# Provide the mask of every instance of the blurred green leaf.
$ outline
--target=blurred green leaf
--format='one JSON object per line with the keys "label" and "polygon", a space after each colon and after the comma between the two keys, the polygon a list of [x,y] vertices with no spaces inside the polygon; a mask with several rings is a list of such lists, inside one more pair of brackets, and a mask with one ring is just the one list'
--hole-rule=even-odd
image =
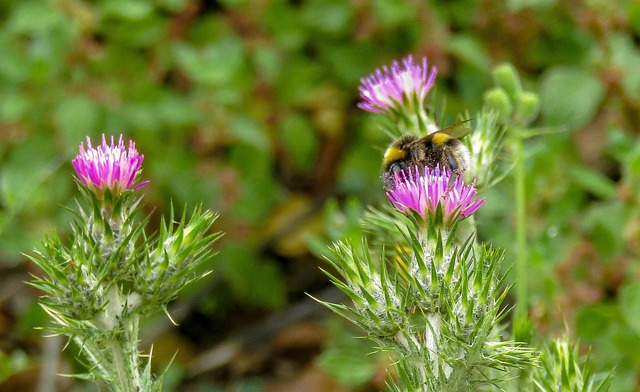
{"label": "blurred green leaf", "polygon": [[[621,320],[623,324],[621,328],[617,328],[616,333],[612,336],[613,344],[615,347],[618,355],[622,357],[634,370],[636,373],[640,367],[640,354],[636,348],[640,346],[640,335],[637,328],[638,324],[637,319],[630,325]],[[621,309],[621,312],[636,310],[638,310],[637,301],[637,293],[632,294],[633,298],[627,298],[634,303],[628,304],[630,308]],[[623,312],[623,319],[628,321],[634,316],[625,315]],[[632,291],[636,291],[635,287]]]}
{"label": "blurred green leaf", "polygon": [[270,144],[262,125],[253,119],[245,115],[237,115],[231,120],[230,129],[231,133],[236,140],[247,144],[262,152],[267,153],[271,151]]}
{"label": "blurred green leaf", "polygon": [[380,177],[380,168],[383,152],[374,150],[370,145],[364,144],[359,144],[353,147],[348,156],[343,159],[340,165],[339,176],[339,186],[341,191],[349,193],[358,193],[365,190],[370,190],[362,194],[363,202],[369,202],[380,199],[384,195],[382,181]]}
{"label": "blurred green leaf", "polygon": [[103,17],[111,17],[133,21],[140,20],[149,16],[154,11],[152,3],[132,0],[106,0],[100,9],[102,9]]}
{"label": "blurred green leaf", "polygon": [[335,37],[344,35],[352,28],[352,21],[354,14],[354,7],[353,3],[340,0],[311,0],[305,2],[302,12],[302,16],[307,25],[312,29],[320,33],[328,34]]}
{"label": "blurred green leaf", "polygon": [[302,173],[309,173],[315,165],[315,158],[318,146],[318,137],[312,123],[307,117],[300,114],[292,114],[285,119],[281,124],[279,128],[279,138],[292,160],[294,167]]}
{"label": "blurred green leaf", "polygon": [[155,0],[155,3],[159,5],[159,7],[160,7],[168,11],[175,12],[182,10],[186,7],[189,2],[188,0]]}
{"label": "blurred green leaf", "polygon": [[636,1],[630,1],[628,8],[628,14],[627,12],[629,22],[631,27],[632,27],[636,34],[640,34],[640,2]]}
{"label": "blurred green leaf", "polygon": [[385,28],[392,28],[404,23],[410,23],[412,18],[414,17],[415,9],[415,5],[405,1],[399,0],[374,0],[373,5],[373,10],[381,25]]}
{"label": "blurred green leaf", "polygon": [[[238,383],[232,388],[224,388],[220,389],[220,392],[225,392],[223,391],[232,392],[260,392],[265,390],[265,386],[263,381],[257,378],[251,377],[247,377],[238,381]],[[213,392],[218,392],[214,390]]]}
{"label": "blurred green leaf", "polygon": [[635,138],[628,134],[620,127],[615,126],[609,128],[608,131],[607,155],[613,159],[620,162],[629,161],[631,152],[635,148],[640,151],[640,143],[635,143]]}
{"label": "blurred green leaf", "polygon": [[167,25],[165,20],[159,16],[151,14],[142,18],[133,18],[129,22],[123,23],[114,23],[108,28],[107,32],[112,40],[119,43],[123,47],[142,48],[152,46],[166,38]]}
{"label": "blurred green leaf", "polygon": [[79,143],[84,140],[87,135],[94,132],[98,129],[99,113],[99,109],[95,101],[83,96],[70,96],[58,103],[54,113],[54,121],[58,130],[66,144],[71,146]]}
{"label": "blurred green leaf", "polygon": [[178,44],[174,46],[174,54],[177,62],[184,70],[188,76],[192,78],[195,82],[219,86],[224,85],[236,79],[245,67],[245,53],[242,41],[232,36],[228,36],[218,41],[210,44],[202,48],[198,48],[184,44]]}
{"label": "blurred green leaf", "polygon": [[112,122],[116,124],[115,127],[122,127],[124,122],[124,128],[130,129],[156,130],[160,128],[160,118],[153,109],[153,105],[132,102],[118,112],[115,116],[111,118]]}
{"label": "blurred green leaf", "polygon": [[160,119],[163,125],[170,128],[181,127],[188,127],[196,125],[200,115],[194,103],[178,94],[168,91],[163,91],[162,96],[158,98],[158,102],[156,103],[155,107],[147,109],[151,112],[156,114]]}
{"label": "blurred green leaf", "polygon": [[235,294],[243,300],[248,303],[269,308],[279,308],[285,303],[286,286],[282,274],[274,263],[270,260],[259,257],[254,248],[239,242],[227,242],[220,251],[224,256],[225,262],[221,267]]}
{"label": "blurred green leaf", "polygon": [[239,8],[244,7],[251,4],[249,0],[220,0],[221,4],[226,7],[231,8]]}
{"label": "blurred green leaf", "polygon": [[0,351],[0,382],[20,371],[26,369],[29,365],[29,356],[24,351],[16,349],[9,353],[9,352]]}
{"label": "blurred green leaf", "polygon": [[528,7],[537,8],[549,8],[555,6],[558,2],[558,0],[508,0],[507,3],[510,9],[514,11],[518,11]]}
{"label": "blurred green leaf", "polygon": [[3,54],[0,58],[0,76],[8,82],[18,83],[28,79],[30,72],[30,65],[32,60],[21,50],[13,45],[7,36],[0,34],[0,45],[3,49]]}
{"label": "blurred green leaf", "polygon": [[370,65],[375,57],[375,49],[370,41],[363,41],[362,42],[332,43],[319,45],[322,56],[328,63],[337,80],[345,86],[344,89],[350,89],[356,91],[359,80],[371,71]]}
{"label": "blurred green leaf", "polygon": [[[588,62],[593,54],[594,47],[598,45],[594,36],[584,29],[578,29],[573,21],[564,17],[557,7],[539,10],[531,24],[525,23],[524,25],[534,29],[537,24],[543,30],[536,34],[535,38],[523,53],[527,63],[544,70],[557,65],[574,65],[578,67],[584,67]],[[539,24],[534,21],[539,20]]]}
{"label": "blurred green leaf", "polygon": [[38,304],[35,300],[26,304],[21,310],[21,316],[17,323],[16,329],[24,336],[35,337],[40,335],[40,328],[45,325],[48,325],[50,319],[46,313]]}
{"label": "blurred green leaf", "polygon": [[629,153],[625,160],[623,168],[625,171],[625,179],[629,184],[630,191],[634,195],[640,195],[640,141],[638,141],[632,145],[632,149]]}
{"label": "blurred green leaf", "polygon": [[[177,143],[173,143],[169,145],[161,140],[152,140],[158,144],[146,143],[138,143],[138,148],[145,156],[144,169],[142,178],[151,180],[151,184],[154,188],[161,187],[170,195],[174,205],[183,205],[194,206],[206,201],[214,204],[220,197],[220,185],[215,178],[203,178],[196,169],[197,162],[192,152]],[[148,151],[143,150],[145,146]]]}
{"label": "blurred green leaf", "polygon": [[629,218],[629,207],[617,200],[612,202],[594,204],[587,212],[584,218],[583,225],[591,240],[595,246],[598,255],[609,262],[623,251],[625,244],[623,234],[619,228],[625,227]]}
{"label": "blurred green leaf", "polygon": [[362,386],[372,378],[376,371],[376,356],[371,354],[375,351],[373,343],[365,339],[359,339],[339,321],[331,317],[326,324],[330,338],[322,353],[318,359],[318,365],[332,377],[343,385],[350,387],[358,387]]}
{"label": "blurred green leaf", "polygon": [[586,191],[602,199],[610,199],[616,196],[618,192],[615,183],[604,175],[592,170],[579,166],[575,166],[571,168],[570,173],[572,180],[579,186]]}
{"label": "blurred green leaf", "polygon": [[10,89],[4,90],[4,98],[0,102],[0,117],[5,121],[17,121],[25,117],[34,103],[32,99],[28,95],[21,91]]}
{"label": "blurred green leaf", "polygon": [[2,168],[0,179],[0,198],[2,205],[6,207],[9,212],[13,213],[17,213],[22,209],[28,207],[34,193],[44,180],[56,170],[60,167],[61,160],[53,157],[51,151],[46,144],[42,143],[38,140],[34,139],[33,141],[25,143],[15,148],[12,152],[7,163]]}
{"label": "blurred green leaf", "polygon": [[619,299],[619,305],[621,313],[627,324],[635,333],[636,335],[640,337],[640,318],[637,316],[640,315],[640,283],[635,281],[629,281],[621,288]]}
{"label": "blurred green leaf", "polygon": [[475,36],[471,34],[455,34],[450,40],[448,44],[448,48],[451,54],[459,58],[462,62],[472,66],[484,73],[488,74],[491,68],[491,62],[483,42]]}
{"label": "blurred green leaf", "polygon": [[610,329],[618,316],[616,309],[611,306],[603,304],[595,304],[582,309],[579,313],[576,320],[577,333],[581,338],[585,338],[589,341],[595,340],[603,337],[610,333]]}
{"label": "blurred green leaf", "polygon": [[567,230],[574,230],[575,226],[573,220],[576,215],[580,213],[581,210],[585,208],[585,203],[587,199],[585,192],[575,187],[570,187],[560,194],[553,198],[553,204],[549,207],[548,219],[549,223],[563,227]]}
{"label": "blurred green leaf", "polygon": [[474,23],[477,19],[477,16],[481,11],[480,7],[484,7],[484,5],[474,0],[456,0],[458,1],[441,2],[440,6],[445,7],[446,13],[442,17],[451,20],[452,24],[463,27],[465,29],[473,27]]}
{"label": "blurred green leaf", "polygon": [[640,50],[637,43],[631,35],[622,33],[612,34],[607,35],[607,41],[612,58],[612,65],[617,68],[615,71],[622,71],[622,80],[620,80],[620,85],[628,95],[634,99],[640,99],[640,74],[637,69],[640,69]]}
{"label": "blurred green leaf", "polygon": [[261,24],[265,27],[267,31],[273,35],[276,41],[283,49],[294,50],[302,48],[309,38],[311,34],[296,10],[287,2],[276,1],[270,2],[266,11],[261,19]]}
{"label": "blurred green leaf", "polygon": [[585,69],[572,67],[555,67],[549,69],[543,76],[540,89],[540,94],[543,118],[548,125],[555,126],[565,125],[572,129],[580,128],[594,117],[604,96],[605,88],[601,80],[594,74]]}
{"label": "blurred green leaf", "polygon": [[268,82],[273,83],[282,70],[283,64],[283,58],[278,51],[277,47],[265,45],[255,49],[252,53],[252,57],[257,74],[267,80]]}
{"label": "blurred green leaf", "polygon": [[319,84],[322,80],[322,69],[318,63],[304,59],[292,58],[291,61],[286,62],[276,86],[279,100],[292,105],[304,105],[313,99],[313,94]]}
{"label": "blurred green leaf", "polygon": [[45,34],[60,24],[64,23],[64,15],[53,4],[39,1],[28,1],[22,1],[14,10],[6,26],[7,30],[13,34],[36,33]]}
{"label": "blurred green leaf", "polygon": [[229,165],[237,170],[242,181],[235,185],[239,193],[229,214],[244,223],[249,222],[256,224],[264,220],[282,197],[282,190],[279,183],[273,180],[273,158],[270,152],[262,148],[258,149],[248,144],[241,143],[231,146],[229,154]]}

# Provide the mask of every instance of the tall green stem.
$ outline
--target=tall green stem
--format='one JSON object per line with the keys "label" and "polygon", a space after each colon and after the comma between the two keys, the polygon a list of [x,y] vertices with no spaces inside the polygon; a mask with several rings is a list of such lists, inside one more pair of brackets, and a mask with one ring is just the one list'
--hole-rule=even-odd
{"label": "tall green stem", "polygon": [[528,310],[528,278],[527,274],[528,268],[528,253],[526,237],[526,204],[525,181],[525,166],[523,140],[522,138],[518,138],[515,143],[515,188],[516,210],[516,242],[517,246],[516,265],[516,311],[515,315],[517,320],[521,320],[526,317]]}

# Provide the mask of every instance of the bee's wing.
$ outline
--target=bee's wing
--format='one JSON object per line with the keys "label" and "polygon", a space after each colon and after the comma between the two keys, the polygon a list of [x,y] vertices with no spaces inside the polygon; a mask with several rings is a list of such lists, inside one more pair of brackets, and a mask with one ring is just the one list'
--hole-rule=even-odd
{"label": "bee's wing", "polygon": [[471,132],[471,128],[467,124],[472,120],[468,119],[439,130],[430,135],[437,133],[443,133],[448,135],[456,139],[460,139],[467,135]]}

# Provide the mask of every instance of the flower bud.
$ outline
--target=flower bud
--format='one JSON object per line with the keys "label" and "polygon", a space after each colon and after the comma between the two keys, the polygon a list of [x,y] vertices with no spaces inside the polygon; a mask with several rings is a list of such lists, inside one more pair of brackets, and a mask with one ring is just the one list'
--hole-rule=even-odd
{"label": "flower bud", "polygon": [[517,105],[516,113],[516,117],[522,125],[527,125],[533,121],[537,116],[540,108],[539,99],[538,95],[532,92],[525,91],[521,95]]}
{"label": "flower bud", "polygon": [[484,96],[485,105],[491,110],[495,112],[500,120],[505,120],[509,118],[513,110],[513,106],[511,101],[507,93],[504,89],[500,87],[496,87],[486,92]]}
{"label": "flower bud", "polygon": [[519,77],[513,66],[507,62],[495,68],[493,72],[494,82],[505,91],[512,102],[517,102],[522,92],[522,89]]}

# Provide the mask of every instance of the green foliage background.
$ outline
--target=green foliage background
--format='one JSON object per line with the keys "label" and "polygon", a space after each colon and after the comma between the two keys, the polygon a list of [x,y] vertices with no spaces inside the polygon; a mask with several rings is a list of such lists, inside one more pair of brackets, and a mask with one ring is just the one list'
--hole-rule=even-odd
{"label": "green foliage background", "polygon": [[[168,329],[174,343],[166,348],[168,361],[178,345],[195,356],[231,335],[239,325],[251,325],[329,285],[317,267],[322,263],[309,251],[310,238],[334,238],[359,231],[356,221],[364,204],[385,202],[379,178],[381,152],[389,141],[376,124],[373,116],[356,109],[359,79],[383,65],[409,54],[426,57],[439,68],[437,86],[432,102],[443,123],[450,123],[461,113],[473,113],[483,105],[483,93],[492,86],[491,68],[504,61],[514,63],[527,89],[539,93],[542,106],[536,125],[560,131],[531,139],[526,142],[530,261],[531,314],[546,334],[568,334],[593,347],[593,359],[601,371],[616,366],[613,390],[638,390],[640,363],[640,290],[638,260],[640,248],[639,182],[640,168],[640,1],[484,0],[427,1],[367,0],[250,1],[4,0],[0,6],[0,356],[0,383],[40,365],[43,342],[36,326],[46,325],[46,319],[35,303],[37,293],[21,284],[34,269],[20,252],[29,252],[53,226],[64,232],[69,214],[61,206],[73,206],[76,193],[70,162],[84,138],[123,133],[134,140],[145,157],[143,177],[152,181],[143,191],[155,225],[172,200],[175,206],[203,204],[222,215],[217,228],[227,233],[212,264],[213,276],[193,286],[184,303],[188,309],[179,328]],[[487,203],[478,217],[481,239],[506,248],[508,261],[513,253],[512,181],[508,178],[485,195]],[[208,381],[212,385],[229,379],[216,373]],[[182,370],[188,363],[178,356],[173,366]],[[343,374],[336,375],[345,384],[354,384]],[[177,371],[176,389],[185,375]]]}

